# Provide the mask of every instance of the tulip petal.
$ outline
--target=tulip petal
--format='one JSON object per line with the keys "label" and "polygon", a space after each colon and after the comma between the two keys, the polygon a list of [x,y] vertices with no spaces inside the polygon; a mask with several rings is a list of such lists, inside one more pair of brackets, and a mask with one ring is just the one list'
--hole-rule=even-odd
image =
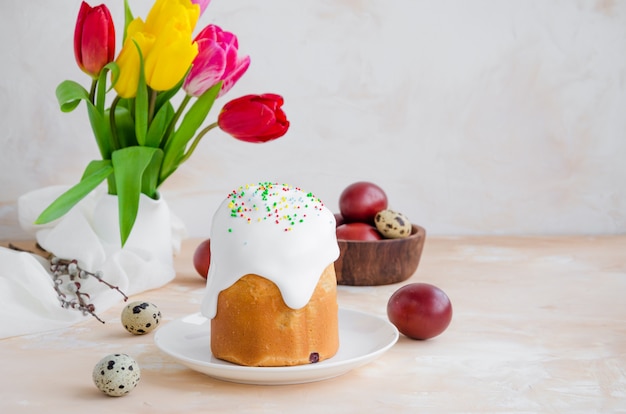
{"label": "tulip petal", "polygon": [[235,67],[223,80],[222,88],[220,92],[219,96],[222,96],[228,92],[246,72],[250,65],[250,56],[245,56],[238,61]]}
{"label": "tulip petal", "polygon": [[79,11],[74,36],[74,52],[77,63],[82,70],[94,78],[97,78],[103,67],[114,59],[115,47],[115,30],[112,18],[108,9],[104,4],[93,8],[83,1]]}
{"label": "tulip petal", "polygon": [[146,30],[150,33],[156,34],[160,33],[163,29],[174,21],[180,26],[180,30],[193,32],[201,11],[189,0],[156,0],[148,14],[146,21]]}
{"label": "tulip petal", "polygon": [[[200,52],[193,64],[193,67],[186,81],[185,89],[188,94],[194,96],[199,96],[210,87],[220,81],[222,81],[222,88],[219,94],[221,96],[228,92],[247,70],[250,64],[250,60],[249,56],[240,56],[238,49],[238,39],[233,33],[222,30],[219,26],[210,24],[200,31],[195,40],[199,43]],[[213,53],[217,54],[220,49],[220,54],[219,58],[225,60],[225,65],[218,74],[218,65],[213,66],[207,63],[209,59],[209,53]],[[207,51],[202,50],[209,45],[211,49]],[[202,74],[205,71],[209,73]]]}
{"label": "tulip petal", "polygon": [[95,9],[87,15],[84,22],[85,26],[82,33],[81,45],[82,55],[82,63],[86,72],[97,75],[100,71],[109,61],[109,52],[102,42],[108,40],[108,25],[105,11],[101,9]]}
{"label": "tulip petal", "polygon": [[200,8],[200,14],[203,14],[206,9],[208,6],[211,0],[192,0],[192,3],[197,4]]}
{"label": "tulip petal", "polygon": [[282,96],[271,94],[263,95],[247,95],[226,103],[218,117],[218,124],[221,129],[237,139],[247,142],[260,143],[269,141],[284,135],[289,128],[289,124],[284,113],[280,107],[283,101]]}
{"label": "tulip petal", "polygon": [[218,26],[210,24],[211,25],[208,25],[200,31],[194,40],[194,41],[198,41],[202,39],[208,39],[217,40],[217,38],[216,33],[218,29],[221,30]]}
{"label": "tulip petal", "polygon": [[221,117],[220,128],[238,138],[255,136],[262,133],[274,123],[275,119],[273,112],[269,111],[265,105],[257,102],[250,102],[248,105],[240,107],[235,110],[230,111],[226,110]]}
{"label": "tulip petal", "polygon": [[155,43],[151,51],[146,57],[146,82],[153,89],[159,91],[169,90],[173,87],[181,80],[188,70],[198,52],[198,47],[196,43],[191,43],[191,35],[178,32],[170,25],[169,32],[165,31],[156,38]]}
{"label": "tulip petal", "polygon": [[132,98],[136,96],[139,79],[140,60],[136,45],[138,45],[144,57],[149,55],[155,41],[154,36],[139,30],[143,25],[142,19],[136,19],[128,26],[128,36],[125,43],[116,60],[120,69],[118,79],[114,86],[117,93],[124,98]]}
{"label": "tulip petal", "polygon": [[198,54],[194,60],[192,68],[187,77],[183,86],[184,90],[191,96],[199,96],[220,81],[224,72],[226,65],[226,57],[223,49],[212,39],[202,39],[197,42],[199,50]]}
{"label": "tulip petal", "polygon": [[76,61],[80,68],[84,71],[84,67],[82,63],[82,34],[84,27],[84,22],[87,15],[92,8],[87,3],[83,1],[80,8],[75,28],[74,39],[74,52]]}
{"label": "tulip petal", "polygon": [[199,14],[199,9],[192,4],[190,0],[157,0],[148,16],[144,30],[154,35],[155,41],[150,53],[146,54],[145,63],[146,82],[153,90],[162,91],[170,89],[176,85],[187,72],[198,52],[198,45],[192,41],[192,33]]}

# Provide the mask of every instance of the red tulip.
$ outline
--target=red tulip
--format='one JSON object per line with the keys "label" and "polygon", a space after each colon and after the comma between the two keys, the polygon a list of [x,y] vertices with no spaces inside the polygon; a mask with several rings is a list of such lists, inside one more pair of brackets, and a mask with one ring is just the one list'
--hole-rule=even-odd
{"label": "red tulip", "polygon": [[76,60],[79,67],[86,73],[96,79],[103,67],[114,59],[115,49],[115,30],[113,21],[109,9],[103,4],[93,8],[83,1],[80,8],[76,24],[74,38],[74,51]]}
{"label": "red tulip", "polygon": [[247,95],[233,100],[224,105],[218,117],[218,124],[221,129],[237,139],[248,142],[257,143],[263,143],[283,136],[287,131],[289,127],[289,122],[281,107],[284,102],[281,96],[274,94],[263,94],[261,95]]}
{"label": "red tulip", "polygon": [[198,45],[198,54],[192,64],[192,68],[183,85],[184,90],[191,96],[199,96],[222,80],[222,86],[218,96],[222,96],[231,89],[247,70],[250,64],[250,57],[239,55],[237,37],[231,32],[223,31],[220,27],[210,24],[197,35],[195,39]]}

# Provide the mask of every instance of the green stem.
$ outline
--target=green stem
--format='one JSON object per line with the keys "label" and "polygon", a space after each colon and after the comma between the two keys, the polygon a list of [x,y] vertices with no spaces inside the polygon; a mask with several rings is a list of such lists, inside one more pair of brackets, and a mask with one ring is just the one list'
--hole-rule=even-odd
{"label": "green stem", "polygon": [[112,143],[112,152],[116,150],[120,149],[120,144],[116,126],[115,113],[116,107],[120,100],[121,99],[119,95],[117,95],[112,102],[109,111],[109,119],[111,136],[112,140],[111,145]]}
{"label": "green stem", "polygon": [[89,96],[90,102],[93,104],[95,104],[95,97],[97,88],[98,80],[95,78],[92,79],[92,81]]}
{"label": "green stem", "polygon": [[185,96],[174,116],[169,125],[165,134],[164,135],[165,139],[161,143],[161,148],[166,149],[169,138],[173,131],[178,120],[183,113],[186,106],[191,99],[191,95],[185,95]]}
{"label": "green stem", "polygon": [[152,89],[148,87],[149,95],[148,119],[148,126],[150,125],[154,117],[156,101],[157,99],[157,91]]}
{"label": "green stem", "polygon": [[117,195],[117,187],[115,179],[115,174],[110,174],[107,178],[107,184],[108,194],[113,195]]}
{"label": "green stem", "polygon": [[192,154],[202,138],[211,130],[218,126],[218,122],[214,122],[206,127],[198,133],[188,150],[185,153],[178,163],[178,165],[184,163]]}

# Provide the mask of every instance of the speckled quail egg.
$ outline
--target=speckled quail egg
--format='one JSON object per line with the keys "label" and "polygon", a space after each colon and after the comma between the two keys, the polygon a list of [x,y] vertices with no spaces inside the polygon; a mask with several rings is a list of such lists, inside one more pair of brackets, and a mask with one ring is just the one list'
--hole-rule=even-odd
{"label": "speckled quail egg", "polygon": [[140,369],[136,361],[131,357],[125,354],[111,354],[103,358],[95,365],[92,375],[94,383],[98,389],[110,396],[122,396],[133,390],[137,385],[141,377]]}
{"label": "speckled quail egg", "polygon": [[131,303],[124,307],[121,314],[121,322],[125,329],[129,332],[136,335],[142,335],[152,331],[158,327],[161,317],[161,313],[157,306],[151,303],[143,301],[137,301]]}
{"label": "speckled quail egg", "polygon": [[378,231],[386,238],[403,238],[408,237],[411,233],[412,227],[411,223],[406,216],[401,213],[387,209],[377,213],[375,217],[375,224]]}

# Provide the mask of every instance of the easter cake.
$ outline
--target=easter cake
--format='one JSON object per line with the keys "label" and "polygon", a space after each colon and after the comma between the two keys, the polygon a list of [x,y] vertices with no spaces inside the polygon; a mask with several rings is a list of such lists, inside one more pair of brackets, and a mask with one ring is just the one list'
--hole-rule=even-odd
{"label": "easter cake", "polygon": [[293,366],[318,362],[336,355],[339,346],[338,315],[334,261],[340,256],[335,231],[335,219],[333,214],[318,198],[296,187],[271,183],[260,183],[241,187],[231,192],[219,207],[213,218],[211,232],[211,261],[208,274],[206,291],[202,306],[202,313],[211,320],[211,351],[216,358],[246,366]]}

